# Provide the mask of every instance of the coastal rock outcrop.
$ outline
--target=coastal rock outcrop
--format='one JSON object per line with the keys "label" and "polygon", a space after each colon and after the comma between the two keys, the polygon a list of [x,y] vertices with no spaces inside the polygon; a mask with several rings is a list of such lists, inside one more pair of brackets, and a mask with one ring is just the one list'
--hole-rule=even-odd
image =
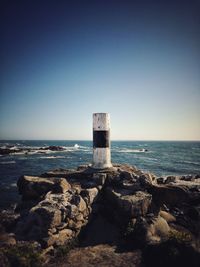
{"label": "coastal rock outcrop", "polygon": [[[117,246],[121,244],[130,245],[138,249],[144,248],[151,245],[160,244],[168,240],[175,230],[178,236],[182,236],[189,235],[193,248],[198,251],[200,243],[200,182],[199,176],[181,177],[163,177],[157,178],[152,174],[146,173],[132,166],[115,164],[113,168],[97,171],[86,165],[78,167],[77,170],[56,169],[56,170],[44,173],[40,176],[21,176],[18,181],[17,185],[22,198],[21,203],[16,207],[17,217],[9,227],[3,225],[4,229],[0,245],[6,243],[13,245],[19,242],[36,242],[43,249],[51,250],[70,243],[77,238],[84,239],[89,224],[94,232],[99,230],[104,232],[104,227],[98,228],[99,222],[105,223],[106,231],[109,232],[109,226],[113,231],[114,240],[110,235],[110,243],[114,242]],[[102,232],[101,239],[102,240],[104,233]]]}

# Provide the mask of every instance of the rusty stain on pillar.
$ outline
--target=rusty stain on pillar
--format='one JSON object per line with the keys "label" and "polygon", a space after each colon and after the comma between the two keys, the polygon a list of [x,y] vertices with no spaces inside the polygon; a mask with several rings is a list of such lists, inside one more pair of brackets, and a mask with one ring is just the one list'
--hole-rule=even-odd
{"label": "rusty stain on pillar", "polygon": [[110,142],[110,115],[107,113],[94,113],[93,116],[93,162],[92,167],[96,169],[101,169],[108,168],[112,167],[111,161]]}

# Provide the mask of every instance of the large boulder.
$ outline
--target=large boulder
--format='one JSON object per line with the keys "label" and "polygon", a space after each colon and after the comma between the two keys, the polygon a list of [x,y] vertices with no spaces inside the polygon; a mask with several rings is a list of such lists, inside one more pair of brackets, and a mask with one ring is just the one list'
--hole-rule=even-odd
{"label": "large boulder", "polygon": [[105,191],[105,196],[109,204],[112,208],[111,209],[114,213],[118,213],[116,215],[120,220],[124,220],[124,219],[128,220],[131,218],[135,218],[139,216],[143,216],[148,212],[149,206],[150,208],[152,198],[150,194],[146,192],[138,191],[134,194],[131,195],[123,194],[126,191],[117,192],[112,188],[106,188]]}
{"label": "large boulder", "polygon": [[136,222],[134,226],[134,230],[132,234],[132,238],[133,242],[137,243],[137,245],[142,247],[151,244],[159,243],[168,239],[170,232],[170,228],[167,222],[163,217],[159,216],[152,216],[151,218],[145,217],[147,218],[142,217],[138,217]]}
{"label": "large boulder", "polygon": [[164,185],[152,185],[147,191],[153,195],[153,201],[159,206],[163,206],[161,205],[166,204],[172,206],[181,205],[185,203],[198,204],[200,204],[200,184],[198,181],[192,182],[188,181],[176,180],[176,182]]}
{"label": "large boulder", "polygon": [[175,185],[158,185],[160,186],[153,185],[149,190],[149,191],[153,196],[153,200],[158,206],[162,206],[163,204],[172,205],[172,206],[176,205],[180,203],[188,202],[189,201],[189,197],[187,188],[182,187]]}
{"label": "large boulder", "polygon": [[117,200],[119,208],[123,210],[129,216],[132,218],[134,217],[143,216],[146,214],[151,203],[151,195],[147,193],[141,191],[137,191],[134,195],[128,195],[122,196]]}
{"label": "large boulder", "polygon": [[67,191],[71,188],[70,184],[63,178],[44,178],[32,176],[21,176],[18,180],[17,184],[19,192],[22,196],[24,200],[38,199],[39,198],[45,195],[47,192],[52,191],[58,193],[63,193]]}

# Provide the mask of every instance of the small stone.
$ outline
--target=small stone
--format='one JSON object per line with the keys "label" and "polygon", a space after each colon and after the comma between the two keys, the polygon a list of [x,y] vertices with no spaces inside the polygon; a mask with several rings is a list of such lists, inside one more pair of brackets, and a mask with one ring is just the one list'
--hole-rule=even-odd
{"label": "small stone", "polygon": [[153,183],[152,176],[151,174],[144,174],[138,177],[140,178],[138,179],[140,184],[142,185],[140,186],[147,188],[145,187],[150,187],[152,184]]}
{"label": "small stone", "polygon": [[67,208],[69,211],[68,217],[72,219],[76,217],[78,214],[78,207],[77,206],[72,204],[73,205],[68,205]]}
{"label": "small stone", "polygon": [[56,241],[56,245],[62,245],[67,243],[72,239],[73,235],[73,231],[70,229],[64,229],[60,231],[59,231],[57,240]]}
{"label": "small stone", "polygon": [[195,176],[189,175],[185,176],[181,176],[180,179],[180,180],[187,181],[195,181]]}
{"label": "small stone", "polygon": [[67,223],[61,223],[60,225],[56,227],[59,232],[61,230],[67,228]]}
{"label": "small stone", "polygon": [[165,178],[161,177],[157,178],[157,183],[160,184],[164,184],[165,182]]}
{"label": "small stone", "polygon": [[120,178],[123,179],[132,180],[134,176],[133,176],[132,172],[125,171],[121,171],[120,174]]}
{"label": "small stone", "polygon": [[176,177],[174,176],[168,176],[165,181],[165,184],[174,183],[176,182]]}
{"label": "small stone", "polygon": [[76,218],[77,221],[84,221],[84,218],[82,213],[81,213],[77,215]]}
{"label": "small stone", "polygon": [[81,196],[79,195],[74,195],[72,198],[72,199],[71,203],[77,206],[79,211],[82,212],[85,210],[86,210],[87,207],[85,202]]}

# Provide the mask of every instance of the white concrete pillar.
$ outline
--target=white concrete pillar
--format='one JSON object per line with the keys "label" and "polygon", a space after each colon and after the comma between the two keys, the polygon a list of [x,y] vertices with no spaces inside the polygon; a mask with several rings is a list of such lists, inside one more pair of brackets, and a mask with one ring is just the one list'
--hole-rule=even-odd
{"label": "white concrete pillar", "polygon": [[93,162],[92,167],[96,169],[101,169],[108,168],[112,167],[111,161],[110,142],[110,115],[107,113],[94,113],[93,116]]}

